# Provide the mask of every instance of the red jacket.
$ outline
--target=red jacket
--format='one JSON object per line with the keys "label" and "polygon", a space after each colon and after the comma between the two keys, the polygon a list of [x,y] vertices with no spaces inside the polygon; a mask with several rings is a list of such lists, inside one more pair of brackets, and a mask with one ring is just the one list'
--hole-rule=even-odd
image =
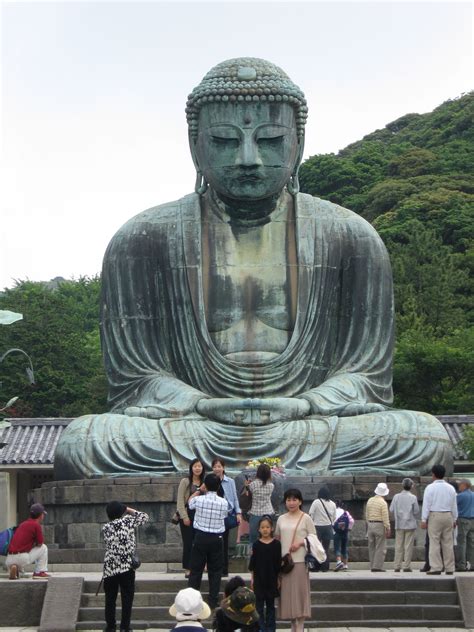
{"label": "red jacket", "polygon": [[44,541],[42,529],[38,521],[34,519],[29,518],[18,526],[13,536],[9,546],[8,553],[11,554],[30,552],[33,547],[42,545]]}

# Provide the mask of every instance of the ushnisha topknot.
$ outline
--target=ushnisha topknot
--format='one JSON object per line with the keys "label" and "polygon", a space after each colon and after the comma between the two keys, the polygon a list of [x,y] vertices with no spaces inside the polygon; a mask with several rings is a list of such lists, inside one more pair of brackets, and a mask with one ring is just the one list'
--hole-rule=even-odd
{"label": "ushnisha topknot", "polygon": [[204,104],[215,102],[289,102],[295,110],[298,140],[304,136],[304,127],[309,113],[304,94],[298,86],[294,84],[282,69],[268,61],[257,58],[235,58],[220,63],[209,71],[198,86],[188,96],[186,112],[190,135],[193,140],[197,139],[199,111]]}

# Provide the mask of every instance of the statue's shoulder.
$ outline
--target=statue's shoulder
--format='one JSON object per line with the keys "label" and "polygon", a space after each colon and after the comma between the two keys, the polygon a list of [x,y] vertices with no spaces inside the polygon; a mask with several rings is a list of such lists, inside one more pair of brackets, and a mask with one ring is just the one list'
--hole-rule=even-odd
{"label": "statue's shoulder", "polygon": [[170,231],[175,232],[178,223],[184,217],[199,213],[199,197],[195,192],[177,200],[158,205],[145,210],[137,214],[120,227],[112,239],[111,243],[118,242],[122,243],[130,239],[137,240],[142,236],[143,238],[160,236],[165,237]]}
{"label": "statue's shoulder", "polygon": [[299,192],[298,197],[298,206],[300,215],[305,214],[307,217],[319,222],[324,222],[328,224],[337,224],[340,230],[347,230],[358,235],[372,236],[374,238],[381,239],[374,227],[367,221],[359,215],[351,210],[329,201]]}

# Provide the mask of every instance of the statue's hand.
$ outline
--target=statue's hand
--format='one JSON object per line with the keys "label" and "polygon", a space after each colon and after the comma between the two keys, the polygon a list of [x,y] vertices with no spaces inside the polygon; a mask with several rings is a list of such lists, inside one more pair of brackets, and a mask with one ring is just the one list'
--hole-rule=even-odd
{"label": "statue's hand", "polygon": [[356,416],[366,414],[374,413],[383,411],[387,409],[387,407],[381,404],[373,403],[359,403],[355,402],[346,405],[339,415],[343,417]]}
{"label": "statue's hand", "polygon": [[262,404],[262,408],[268,410],[270,414],[270,418],[272,422],[281,421],[288,421],[300,419],[310,414],[310,403],[304,399],[281,397],[261,400]]}
{"label": "statue's hand", "polygon": [[154,419],[158,419],[166,417],[171,417],[174,415],[168,410],[156,405],[152,406],[148,406],[140,407],[136,406],[128,407],[124,410],[124,415],[132,417],[140,417]]}
{"label": "statue's hand", "polygon": [[203,399],[199,400],[196,406],[196,411],[201,415],[210,419],[230,424],[235,422],[235,413],[242,409],[246,400],[227,398],[211,398],[209,399]]}
{"label": "statue's hand", "polygon": [[255,398],[238,400],[240,399],[215,398],[217,399],[203,399],[198,402],[196,409],[198,413],[211,419],[225,423],[239,425],[265,425],[269,423],[287,420],[300,419],[310,413],[310,403],[303,399],[289,398],[279,398],[263,399]]}

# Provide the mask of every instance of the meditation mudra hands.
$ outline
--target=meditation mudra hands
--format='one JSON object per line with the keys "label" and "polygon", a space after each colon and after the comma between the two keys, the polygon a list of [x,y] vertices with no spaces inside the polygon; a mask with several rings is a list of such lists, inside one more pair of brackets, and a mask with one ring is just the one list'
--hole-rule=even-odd
{"label": "meditation mudra hands", "polygon": [[303,399],[279,397],[278,398],[264,399],[255,398],[241,399],[225,398],[203,399],[198,402],[196,408],[198,413],[210,419],[224,423],[239,425],[265,425],[269,423],[299,419],[310,414],[310,403]]}

